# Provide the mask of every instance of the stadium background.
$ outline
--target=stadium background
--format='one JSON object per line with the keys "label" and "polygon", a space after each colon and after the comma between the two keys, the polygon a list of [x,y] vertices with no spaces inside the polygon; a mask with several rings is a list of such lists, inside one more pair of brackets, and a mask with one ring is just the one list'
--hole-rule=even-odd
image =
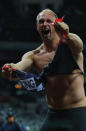
{"label": "stadium background", "polygon": [[[41,44],[41,40],[39,35],[36,29],[36,17],[39,12],[43,9],[48,8],[52,9],[57,14],[59,18],[63,16],[65,16],[64,20],[68,25],[69,23],[70,31],[79,35],[83,41],[84,45],[84,49],[83,52],[85,55],[86,51],[86,1],[84,0],[80,1],[76,0],[77,1],[71,0],[49,0],[44,1],[38,0],[0,0],[0,111],[1,111],[3,115],[3,119],[5,119],[6,114],[9,110],[13,110],[15,113],[16,118],[18,122],[22,122],[23,124],[27,129],[27,130],[34,131],[38,131],[42,123],[47,111],[47,106],[45,100],[44,93],[38,94],[40,93],[32,93],[32,94],[28,92],[24,89],[19,89],[16,82],[11,82],[8,80],[2,77],[1,73],[1,69],[4,63],[8,63],[13,62],[15,63],[19,61],[24,53],[33,49],[34,49]],[[34,69],[32,71],[35,73]]]}

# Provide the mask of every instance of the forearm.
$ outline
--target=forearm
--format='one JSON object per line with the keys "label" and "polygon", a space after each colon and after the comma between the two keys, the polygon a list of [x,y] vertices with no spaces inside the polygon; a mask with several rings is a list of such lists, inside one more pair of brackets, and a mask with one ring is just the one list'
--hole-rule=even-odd
{"label": "forearm", "polygon": [[[18,70],[28,72],[30,69],[32,65],[32,63],[28,63],[31,61],[23,61],[25,60],[21,61],[17,63],[11,63],[5,64],[2,68],[2,75],[6,78],[10,80],[15,80],[16,78],[13,73],[13,70]],[[5,67],[5,68],[4,69],[4,67]]]}
{"label": "forearm", "polygon": [[27,72],[31,69],[32,65],[32,62],[27,60],[22,60],[24,61],[21,61],[15,64],[13,63],[11,64],[15,69]]}
{"label": "forearm", "polygon": [[[33,58],[34,54],[31,50],[31,52],[26,52],[28,53],[24,54],[20,62],[16,63],[11,63],[5,64],[2,68],[2,72],[3,76],[11,80],[14,80],[13,72],[13,68],[14,69],[27,72],[30,70],[33,65]],[[3,67],[6,66],[6,68]]]}

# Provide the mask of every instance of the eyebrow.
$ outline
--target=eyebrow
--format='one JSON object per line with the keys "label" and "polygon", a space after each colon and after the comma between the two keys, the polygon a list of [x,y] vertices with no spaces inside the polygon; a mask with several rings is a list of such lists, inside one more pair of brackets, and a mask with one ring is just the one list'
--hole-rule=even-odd
{"label": "eyebrow", "polygon": [[43,22],[45,20],[42,18],[37,21],[39,22]]}
{"label": "eyebrow", "polygon": [[[45,21],[43,18],[41,18],[40,17],[39,22]],[[52,22],[52,20],[48,18],[46,21],[48,21]]]}

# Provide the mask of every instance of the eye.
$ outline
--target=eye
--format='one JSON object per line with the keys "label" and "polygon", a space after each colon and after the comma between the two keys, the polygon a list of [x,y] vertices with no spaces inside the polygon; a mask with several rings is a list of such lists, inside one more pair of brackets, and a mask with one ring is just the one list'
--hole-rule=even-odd
{"label": "eye", "polygon": [[48,23],[52,23],[52,22],[49,18],[47,21]]}
{"label": "eye", "polygon": [[41,24],[45,22],[43,21],[45,20],[41,19],[39,20],[39,24]]}

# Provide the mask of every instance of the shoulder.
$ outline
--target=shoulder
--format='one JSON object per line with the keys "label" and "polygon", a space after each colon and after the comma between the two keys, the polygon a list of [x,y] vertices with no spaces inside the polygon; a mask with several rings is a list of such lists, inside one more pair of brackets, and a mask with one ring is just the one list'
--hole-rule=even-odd
{"label": "shoulder", "polygon": [[30,52],[25,53],[22,58],[23,59],[27,59],[33,57],[34,54],[33,51],[28,51]]}
{"label": "shoulder", "polygon": [[35,55],[41,51],[43,49],[44,45],[42,43],[42,45],[33,50],[28,52],[23,55],[22,59],[24,59],[33,58],[34,56]]}
{"label": "shoulder", "polygon": [[40,46],[34,50],[33,51],[34,55],[40,53],[40,51],[44,49],[44,44],[40,44],[42,45]]}

